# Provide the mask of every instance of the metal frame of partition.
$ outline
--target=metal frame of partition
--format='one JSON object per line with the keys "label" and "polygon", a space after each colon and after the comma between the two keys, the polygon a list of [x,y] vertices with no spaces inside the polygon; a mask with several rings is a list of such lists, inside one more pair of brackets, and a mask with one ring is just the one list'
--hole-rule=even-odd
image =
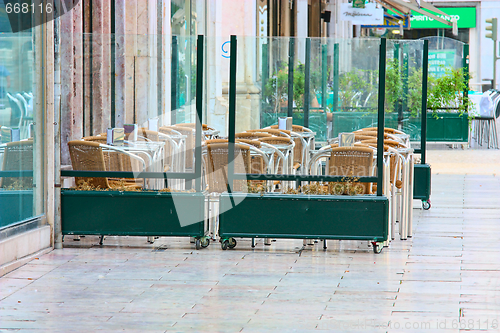
{"label": "metal frame of partition", "polygon": [[[196,71],[197,75],[196,88],[196,109],[195,158],[194,169],[193,173],[171,172],[140,172],[114,171],[78,171],[62,170],[60,174],[64,177],[84,177],[141,178],[194,180],[194,186],[196,193],[173,193],[151,192],[87,191],[61,190],[61,207],[62,235],[101,235],[101,245],[104,235],[131,236],[187,236],[196,238],[196,248],[208,246],[207,240],[208,226],[204,216],[205,208],[205,196],[202,192],[202,153],[201,144],[202,134],[203,82],[205,39],[203,35],[198,35],[197,40],[197,48]],[[183,209],[192,210],[199,222],[185,226],[181,225],[176,210]],[[175,205],[173,198],[175,194]]]}
{"label": "metal frame of partition", "polygon": [[422,200],[422,207],[426,210],[430,209],[431,205],[430,201],[431,187],[431,169],[430,165],[426,163],[427,131],[427,105],[428,83],[428,40],[424,40],[423,68],[422,91],[421,116],[421,146],[419,150],[414,151],[421,154],[421,160],[420,164],[415,164],[413,170],[414,176],[413,199]]}
{"label": "metal frame of partition", "polygon": [[[369,182],[378,183],[376,196],[347,197],[337,196],[324,196],[264,194],[246,194],[243,202],[235,206],[233,201],[243,194],[232,192],[229,186],[227,193],[223,193],[220,198],[220,208],[219,235],[221,239],[222,248],[234,247],[236,237],[247,238],[277,238],[324,239],[326,248],[326,239],[372,240],[375,252],[381,252],[382,243],[388,240],[388,198],[382,194],[384,165],[382,153],[377,156],[377,175],[370,177],[357,177],[359,182]],[[229,128],[228,183],[232,184],[234,180],[268,180],[295,181],[299,186],[302,182],[313,181],[341,181],[344,177],[340,176],[290,175],[273,175],[235,174],[233,162],[234,158],[236,103],[237,37],[233,35],[231,39],[229,92]],[[378,138],[377,151],[383,152],[384,115],[386,52],[386,39],[381,39],[379,53]],[[259,211],[258,222],[255,221],[255,211]],[[290,71],[293,67],[293,63],[290,59]],[[292,103],[288,102],[288,112]],[[312,223],[311,218],[318,219]]]}

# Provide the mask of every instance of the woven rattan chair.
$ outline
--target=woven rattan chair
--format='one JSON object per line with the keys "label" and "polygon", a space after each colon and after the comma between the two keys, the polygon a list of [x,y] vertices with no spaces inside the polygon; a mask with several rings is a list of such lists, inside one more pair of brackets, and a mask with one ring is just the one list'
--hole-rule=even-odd
{"label": "woven rattan chair", "polygon": [[[103,153],[99,143],[90,141],[70,141],[68,144],[73,170],[84,171],[106,171],[105,161]],[[75,179],[77,186],[85,183],[95,188],[107,189],[111,188],[107,178],[75,177]]]}
{"label": "woven rattan chair", "polygon": [[[302,166],[303,173],[307,173],[305,167],[308,162],[309,153],[308,150],[311,143],[312,137],[305,138],[303,133],[314,133],[313,131],[306,127],[299,125],[292,125],[292,130],[290,134],[294,139],[295,144],[294,153],[294,168],[297,169]],[[273,125],[268,128],[275,129],[279,129],[278,125]]]}
{"label": "woven rattan chair", "polygon": [[[106,171],[133,171],[132,162],[129,156],[113,150],[102,151]],[[90,136],[82,138],[85,141],[89,142],[93,142],[101,144],[107,144],[107,135],[100,135],[98,136]],[[127,185],[142,184],[144,180],[138,180],[131,178],[118,179],[112,178],[107,181],[113,183],[117,182],[124,181]]]}
{"label": "woven rattan chair", "polygon": [[[33,140],[25,140],[27,141],[10,142],[5,145],[2,167],[2,171],[28,171],[33,170]],[[0,179],[0,188],[6,188],[11,186],[26,189],[33,189],[33,177],[5,177]]]}
{"label": "woven rattan chair", "polygon": [[178,125],[173,126],[168,128],[174,129],[185,136],[185,144],[183,148],[183,153],[185,157],[185,168],[191,170],[193,169],[194,165],[194,159],[195,137],[196,132],[194,128]]}
{"label": "woven rattan chair", "polygon": [[[308,166],[309,174],[314,175],[321,173],[320,160],[326,158],[326,172],[328,175],[341,176],[348,178],[354,178],[362,176],[371,176],[373,173],[373,163],[374,149],[371,148],[363,144],[356,144],[352,147],[338,147],[338,143],[335,143],[324,147],[317,151],[313,156]],[[363,184],[364,190],[363,194],[367,194],[371,193],[371,184]]]}
{"label": "woven rattan chair", "polygon": [[[349,177],[371,176],[373,173],[373,156],[374,152],[373,149],[362,147],[338,147],[336,148],[331,148],[330,156],[327,167],[328,173],[330,175]],[[364,188],[364,194],[371,194],[371,183],[361,183]]]}
{"label": "woven rattan chair", "polygon": [[[103,149],[112,150],[142,162],[142,171],[145,171],[145,162],[139,157],[120,150],[118,148],[101,144],[97,142],[87,141],[70,141],[68,143],[73,170],[82,171],[133,171],[131,170],[125,170],[121,162],[122,158],[112,158],[110,163],[114,163],[107,166],[111,170],[107,170]],[[84,182],[95,188],[107,189],[119,186],[138,188],[142,188],[142,185],[135,182],[135,179],[110,179],[103,177],[96,178],[90,177],[75,177],[76,184],[80,186]]]}
{"label": "woven rattan chair", "polygon": [[164,159],[165,171],[171,170],[181,172],[183,172],[185,167],[183,163],[184,163],[184,155],[185,137],[178,131],[171,127],[163,126],[159,128],[159,139],[165,142],[165,155]]}
{"label": "woven rattan chair", "polygon": [[283,155],[277,154],[279,153],[274,153],[272,161],[273,169],[278,173],[285,174],[289,174],[293,169],[289,162],[293,161],[293,154],[295,143],[293,139],[284,137],[270,137],[258,139],[261,142],[276,147],[280,150]]}

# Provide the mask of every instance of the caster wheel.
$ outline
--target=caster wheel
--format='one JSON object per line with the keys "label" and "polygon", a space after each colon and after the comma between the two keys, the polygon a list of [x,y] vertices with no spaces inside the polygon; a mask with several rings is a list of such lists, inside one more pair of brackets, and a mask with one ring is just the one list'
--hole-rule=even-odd
{"label": "caster wheel", "polygon": [[225,239],[227,240],[223,240],[221,243],[221,246],[222,250],[227,250],[229,246],[229,240]]}
{"label": "caster wheel", "polygon": [[205,237],[201,239],[201,247],[203,248],[207,248],[210,244],[210,239]]}
{"label": "caster wheel", "polygon": [[373,248],[373,252],[376,254],[378,254],[382,252],[383,246],[380,245],[376,242],[372,242]]}
{"label": "caster wheel", "polygon": [[200,250],[201,248],[201,243],[200,239],[196,239],[195,242],[195,246],[196,250]]}
{"label": "caster wheel", "polygon": [[234,238],[230,238],[228,246],[231,250],[232,249],[237,245],[237,241]]}
{"label": "caster wheel", "polygon": [[422,201],[422,208],[425,210],[429,210],[431,207],[431,205],[430,201]]}

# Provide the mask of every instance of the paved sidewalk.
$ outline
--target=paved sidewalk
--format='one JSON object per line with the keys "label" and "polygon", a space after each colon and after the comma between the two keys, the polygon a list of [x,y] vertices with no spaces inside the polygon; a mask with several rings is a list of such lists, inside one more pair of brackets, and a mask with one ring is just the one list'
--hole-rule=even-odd
{"label": "paved sidewalk", "polygon": [[[433,166],[432,208],[428,211],[414,209],[414,237],[406,241],[395,241],[379,255],[374,254],[365,242],[329,241],[327,252],[319,244],[302,248],[302,241],[279,240],[270,247],[259,243],[253,251],[249,241],[239,241],[236,250],[221,251],[218,243],[197,252],[187,239],[158,239],[153,246],[147,244],[145,238],[107,238],[103,247],[95,246],[99,239],[88,236],[78,243],[67,238],[64,250],[56,250],[35,260],[0,279],[0,331],[41,332],[218,332],[309,331],[320,330],[334,332],[453,332],[477,330],[495,332],[500,331],[500,177],[497,151],[453,151],[429,151],[429,161]],[[477,163],[486,164],[479,173]]]}

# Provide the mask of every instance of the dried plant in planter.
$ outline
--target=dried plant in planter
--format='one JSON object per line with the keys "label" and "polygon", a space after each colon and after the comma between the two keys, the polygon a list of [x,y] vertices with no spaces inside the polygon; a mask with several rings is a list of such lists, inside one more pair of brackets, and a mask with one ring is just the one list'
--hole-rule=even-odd
{"label": "dried plant in planter", "polygon": [[247,181],[247,182],[243,189],[243,192],[248,193],[259,193],[263,195],[266,191],[266,188],[264,184],[260,183],[255,183],[251,181]]}
{"label": "dried plant in planter", "polygon": [[27,187],[23,186],[23,182],[21,181],[16,180],[9,185],[4,187],[5,190],[15,191],[31,189],[32,188],[25,188]]}
{"label": "dried plant in planter", "polygon": [[283,192],[285,194],[299,194],[300,189],[286,188],[285,188]]}
{"label": "dried plant in planter", "polygon": [[311,183],[313,184],[305,185],[301,186],[300,189],[302,194],[311,195],[327,195],[329,194],[327,188],[326,190],[322,183]]}
{"label": "dried plant in planter", "polygon": [[160,190],[157,192],[172,193],[196,193],[196,191],[195,189],[185,190],[179,190],[167,188],[165,188]]}
{"label": "dried plant in planter", "polygon": [[343,183],[339,182],[335,182],[333,183],[329,183],[328,188],[329,186],[329,193],[332,195],[341,195],[344,193],[345,187]]}

